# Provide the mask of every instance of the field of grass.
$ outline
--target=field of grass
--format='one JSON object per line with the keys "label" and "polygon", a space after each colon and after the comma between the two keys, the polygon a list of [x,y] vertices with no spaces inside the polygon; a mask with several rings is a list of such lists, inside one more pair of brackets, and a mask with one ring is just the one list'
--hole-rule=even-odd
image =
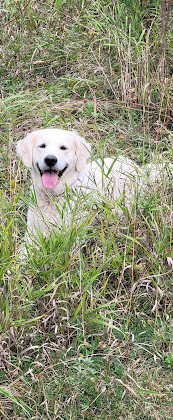
{"label": "field of grass", "polygon": [[[28,258],[21,259],[21,249],[26,229],[26,214],[29,198],[30,174],[16,158],[15,143],[26,134],[36,128],[55,127],[76,130],[91,142],[95,156],[124,154],[142,164],[163,159],[169,162],[173,161],[173,136],[171,131],[173,118],[172,50],[173,36],[171,31],[172,15],[170,15],[166,38],[166,57],[164,75],[160,72],[162,44],[161,2],[157,0],[148,1],[64,0],[30,1],[2,0],[1,5],[1,53],[2,59],[0,101],[1,144],[0,167],[0,339],[0,419],[104,420],[172,419],[173,391],[173,348],[172,299],[173,271],[170,262],[173,258],[172,184],[165,181],[161,188],[156,184],[144,200],[137,197],[132,215],[123,207],[123,219],[116,214],[114,202],[101,199],[87,207],[86,200],[81,198],[80,208],[81,214],[86,207],[85,217],[79,217],[77,208],[73,206],[71,225],[62,224],[62,228],[45,240],[41,235],[34,246],[28,245]],[[66,206],[70,206],[69,191]]]}

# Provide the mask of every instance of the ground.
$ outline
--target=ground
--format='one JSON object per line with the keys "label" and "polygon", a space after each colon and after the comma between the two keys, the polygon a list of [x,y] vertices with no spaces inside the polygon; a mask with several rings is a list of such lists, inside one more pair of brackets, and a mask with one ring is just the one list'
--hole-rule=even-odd
{"label": "ground", "polygon": [[[151,4],[137,1],[109,2],[104,0],[31,2],[10,0],[2,2],[1,42],[2,46],[0,139],[2,147],[0,176],[1,180],[0,217],[1,221],[0,314],[0,411],[2,419],[128,419],[172,419],[172,413],[172,284],[172,184],[155,185],[143,200],[138,195],[131,215],[119,202],[124,215],[121,219],[115,211],[115,203],[101,199],[91,205],[85,216],[76,223],[77,214],[73,208],[73,220],[70,226],[63,225],[61,230],[45,240],[41,234],[35,246],[28,246],[28,258],[21,259],[21,253],[26,227],[26,209],[31,200],[29,196],[30,174],[16,158],[15,143],[34,128],[56,127],[76,130],[91,142],[95,157],[123,153],[136,161],[139,165],[162,160],[171,163],[173,158],[172,112],[172,50],[171,15],[168,24],[166,36],[166,57],[164,72],[161,65],[162,53],[162,32],[160,2],[156,0]],[[86,206],[85,199],[81,200],[81,209]],[[71,202],[67,191],[67,206]]]}

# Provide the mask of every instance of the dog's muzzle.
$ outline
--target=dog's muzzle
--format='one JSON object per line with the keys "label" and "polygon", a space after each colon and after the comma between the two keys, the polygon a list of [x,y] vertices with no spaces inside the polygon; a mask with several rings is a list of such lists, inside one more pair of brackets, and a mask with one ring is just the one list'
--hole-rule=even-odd
{"label": "dog's muzzle", "polygon": [[44,159],[44,169],[41,169],[37,162],[37,168],[38,168],[40,173],[43,186],[47,189],[54,188],[59,180],[65,171],[67,169],[68,165],[64,165],[66,166],[61,170],[59,170],[57,169],[58,163],[57,165],[58,159],[53,155],[47,155]]}

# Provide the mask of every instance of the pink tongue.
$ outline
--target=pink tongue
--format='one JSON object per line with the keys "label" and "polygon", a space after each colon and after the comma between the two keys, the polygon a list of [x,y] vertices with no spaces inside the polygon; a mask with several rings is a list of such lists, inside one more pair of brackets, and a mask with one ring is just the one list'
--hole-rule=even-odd
{"label": "pink tongue", "polygon": [[45,188],[54,188],[56,185],[58,181],[58,177],[56,173],[50,172],[44,172],[42,176],[42,183]]}

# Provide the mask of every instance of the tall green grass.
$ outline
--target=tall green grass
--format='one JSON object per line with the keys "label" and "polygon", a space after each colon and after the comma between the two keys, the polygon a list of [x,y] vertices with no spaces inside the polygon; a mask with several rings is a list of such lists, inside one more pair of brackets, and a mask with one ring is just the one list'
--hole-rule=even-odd
{"label": "tall green grass", "polygon": [[[1,418],[27,419],[149,419],[171,419],[172,343],[172,270],[166,259],[172,257],[172,184],[165,181],[162,187],[156,185],[142,198],[138,197],[131,215],[121,202],[122,217],[115,210],[115,203],[102,197],[74,197],[74,203],[71,207],[71,192],[67,191],[61,228],[56,229],[45,239],[41,233],[26,244],[27,254],[24,250],[27,208],[31,201],[29,194],[30,174],[16,159],[15,148],[16,141],[34,128],[54,126],[78,131],[92,143],[94,156],[99,157],[105,155],[117,156],[120,151],[141,163],[163,159],[170,162],[172,158],[171,69],[171,52],[172,34],[169,26],[167,36],[167,56],[164,80],[160,80],[158,72],[161,40],[160,2],[154,0],[147,10],[137,1],[111,2],[103,1],[71,2],[50,0],[46,2],[16,2],[11,0],[2,2],[3,11],[1,33],[2,50],[1,127],[0,139],[2,148],[0,176],[1,180],[0,218],[1,222],[0,243],[0,396]],[[65,212],[70,213],[70,222],[66,222]]]}

